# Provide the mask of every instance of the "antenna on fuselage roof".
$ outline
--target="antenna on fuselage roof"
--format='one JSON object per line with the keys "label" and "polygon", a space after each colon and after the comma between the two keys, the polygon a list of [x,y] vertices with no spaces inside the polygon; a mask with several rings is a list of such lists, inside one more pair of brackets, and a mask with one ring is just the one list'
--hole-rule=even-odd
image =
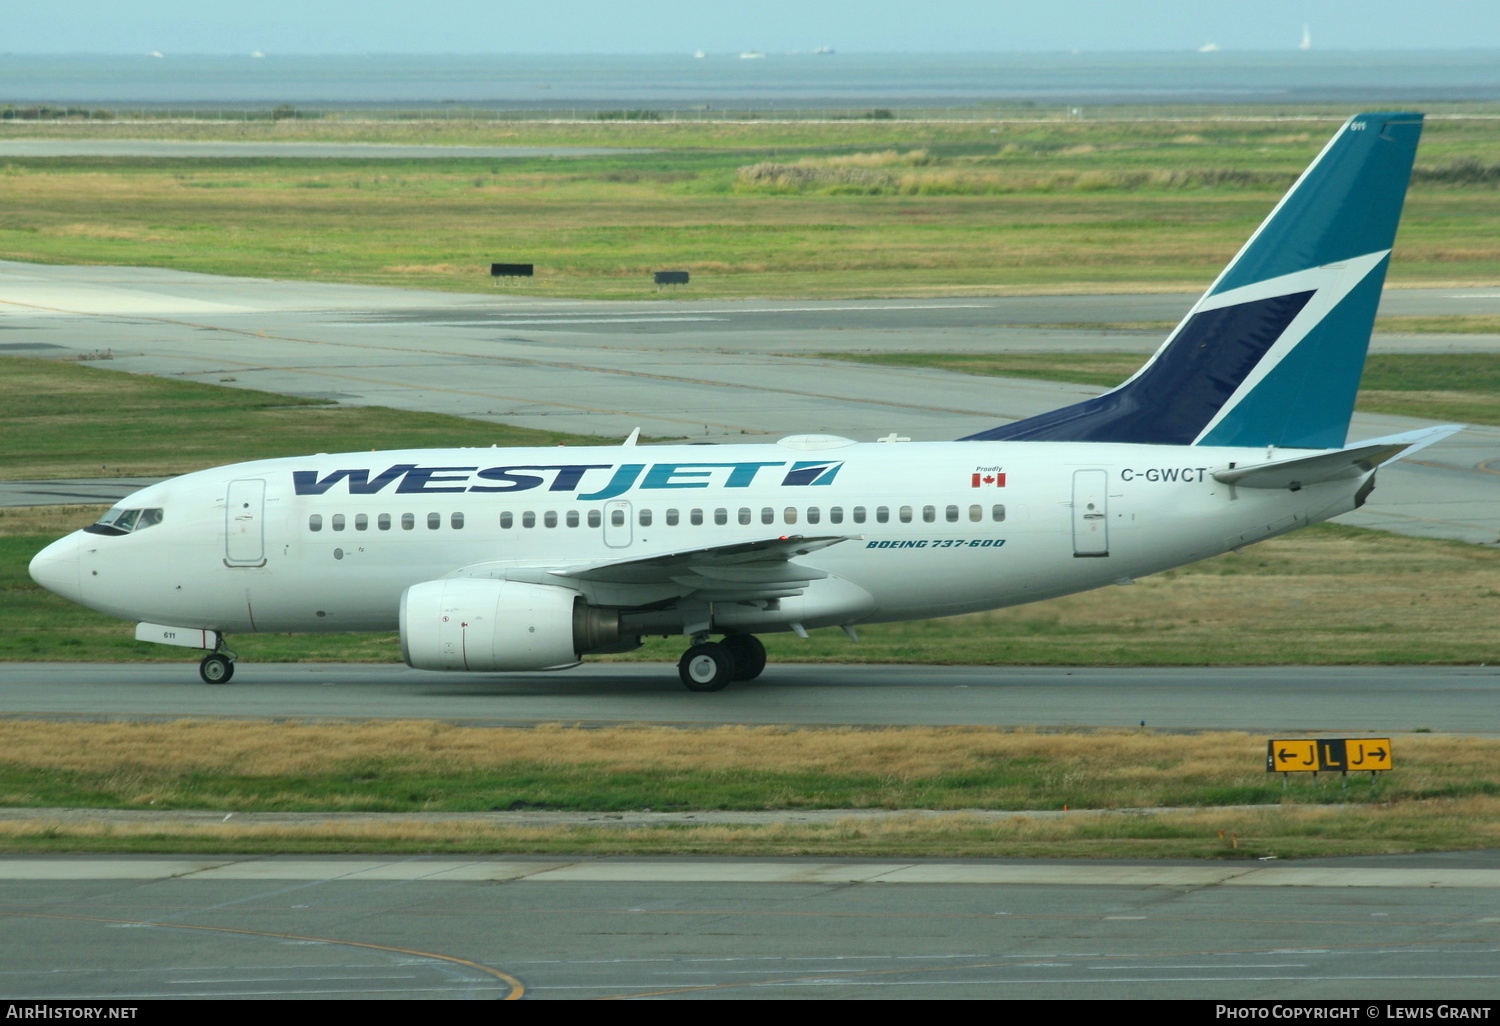
{"label": "antenna on fuselage roof", "polygon": [[622,446],[636,446],[640,433],[641,428],[636,426],[622,444]]}

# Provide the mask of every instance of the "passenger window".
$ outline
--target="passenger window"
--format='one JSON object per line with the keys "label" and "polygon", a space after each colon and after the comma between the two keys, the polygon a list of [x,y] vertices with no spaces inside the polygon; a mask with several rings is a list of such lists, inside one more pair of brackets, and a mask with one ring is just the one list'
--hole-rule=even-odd
{"label": "passenger window", "polygon": [[404,513],[401,518],[401,525],[403,530],[413,530],[415,521],[412,513]]}
{"label": "passenger window", "polygon": [[959,521],[960,517],[959,507],[956,505],[949,505],[946,509],[946,518],[948,522],[955,523]]}
{"label": "passenger window", "polygon": [[570,528],[577,528],[581,524],[578,510],[568,510],[566,513],[566,525]]}
{"label": "passenger window", "polygon": [[841,507],[831,507],[829,511],[829,522],[832,524],[839,524],[843,522],[843,511]]}
{"label": "passenger window", "polygon": [[983,517],[983,510],[981,505],[971,505],[969,508],[969,520],[972,522],[980,522]]}
{"label": "passenger window", "polygon": [[611,526],[620,527],[625,524],[625,515],[623,510],[614,508],[611,512]]}
{"label": "passenger window", "polygon": [[440,529],[442,521],[441,513],[433,512],[427,515],[427,529],[434,530]]}
{"label": "passenger window", "polygon": [[934,506],[930,505],[923,506],[922,518],[925,523],[931,523],[935,522],[936,516],[936,511]]}
{"label": "passenger window", "polygon": [[544,511],[543,518],[543,523],[546,528],[556,528],[558,524],[558,513],[554,510]]}
{"label": "passenger window", "polygon": [[862,506],[855,506],[852,511],[852,521],[858,524],[862,524],[866,522],[866,509]]}
{"label": "passenger window", "polygon": [[379,530],[384,531],[390,530],[392,523],[390,514],[383,513],[378,515],[377,522],[377,526]]}
{"label": "passenger window", "polygon": [[527,529],[534,528],[536,524],[536,514],[532,511],[524,511],[521,518],[522,527]]}
{"label": "passenger window", "polygon": [[460,512],[451,513],[450,522],[451,528],[455,530],[459,530],[463,528],[464,524],[464,514]]}
{"label": "passenger window", "polygon": [[992,520],[996,522],[1003,522],[1005,519],[1005,507],[1001,504],[997,504],[992,507]]}
{"label": "passenger window", "polygon": [[806,514],[806,519],[808,524],[815,524],[819,523],[821,518],[820,509],[817,507],[809,507]]}
{"label": "passenger window", "polygon": [[313,532],[321,531],[323,524],[322,516],[318,514],[312,514],[309,518],[309,530]]}
{"label": "passenger window", "polygon": [[783,512],[784,522],[790,525],[797,523],[798,515],[795,507],[786,507]]}
{"label": "passenger window", "polygon": [[738,510],[737,520],[740,525],[748,525],[752,523],[752,509],[743,507]]}
{"label": "passenger window", "polygon": [[889,522],[889,507],[881,506],[876,508],[876,521],[883,524]]}
{"label": "passenger window", "polygon": [[703,509],[698,508],[690,510],[689,519],[690,523],[695,526],[703,525],[704,521]]}
{"label": "passenger window", "polygon": [[908,523],[912,522],[913,516],[913,508],[910,506],[901,506],[899,510],[899,518],[901,523]]}
{"label": "passenger window", "polygon": [[677,526],[679,522],[679,511],[674,508],[669,508],[665,513],[665,522],[667,526]]}
{"label": "passenger window", "polygon": [[356,530],[361,531],[367,530],[369,525],[368,516],[365,514],[357,514],[354,520],[354,526]]}
{"label": "passenger window", "polygon": [[761,510],[761,523],[768,525],[775,523],[775,510],[770,507],[766,507]]}
{"label": "passenger window", "polygon": [[333,531],[343,531],[345,528],[345,518],[343,514],[336,514],[331,517],[331,526]]}
{"label": "passenger window", "polygon": [[728,511],[724,508],[717,508],[714,513],[714,523],[717,525],[724,525],[728,523]]}
{"label": "passenger window", "polygon": [[502,529],[510,529],[513,527],[514,519],[512,512],[506,511],[499,514],[499,524]]}
{"label": "passenger window", "polygon": [[602,523],[602,515],[600,510],[591,508],[588,512],[587,521],[589,527],[596,528],[600,527]]}
{"label": "passenger window", "polygon": [[652,510],[643,508],[639,512],[638,520],[641,527],[647,527],[651,525],[652,521]]}

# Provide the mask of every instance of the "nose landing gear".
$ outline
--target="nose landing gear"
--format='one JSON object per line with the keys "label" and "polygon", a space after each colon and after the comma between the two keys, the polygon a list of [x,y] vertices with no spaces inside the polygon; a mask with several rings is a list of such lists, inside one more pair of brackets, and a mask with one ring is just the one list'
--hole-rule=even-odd
{"label": "nose landing gear", "polygon": [[213,685],[226,684],[233,677],[235,654],[226,650],[212,652],[200,661],[199,668],[200,677],[205,683]]}

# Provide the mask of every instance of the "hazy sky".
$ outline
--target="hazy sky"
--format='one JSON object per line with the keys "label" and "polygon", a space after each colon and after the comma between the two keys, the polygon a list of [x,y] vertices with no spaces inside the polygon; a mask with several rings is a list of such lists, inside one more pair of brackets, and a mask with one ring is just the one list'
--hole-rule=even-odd
{"label": "hazy sky", "polygon": [[1212,41],[1224,50],[1285,50],[1294,48],[1307,24],[1316,50],[1500,48],[1500,0],[959,0],[637,0],[243,0],[231,4],[196,0],[53,0],[37,3],[7,3],[0,53],[76,53],[80,52],[277,53],[621,53],[785,51],[830,46],[846,51],[879,52],[1057,50],[1187,50]]}

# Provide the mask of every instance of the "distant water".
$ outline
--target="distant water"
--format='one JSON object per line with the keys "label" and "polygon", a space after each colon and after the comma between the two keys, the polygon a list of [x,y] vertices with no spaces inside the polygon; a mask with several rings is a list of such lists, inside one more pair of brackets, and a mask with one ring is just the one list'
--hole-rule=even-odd
{"label": "distant water", "polygon": [[453,103],[519,107],[586,105],[698,106],[961,105],[985,101],[1230,103],[1235,102],[1356,102],[1500,99],[1500,51],[1392,52],[1312,52],[1271,53],[1051,54],[771,54],[749,61],[736,54],[623,56],[385,55],[350,56],[56,55],[0,55],[0,104],[58,103],[127,106],[132,103],[235,106],[273,103],[392,106]]}

